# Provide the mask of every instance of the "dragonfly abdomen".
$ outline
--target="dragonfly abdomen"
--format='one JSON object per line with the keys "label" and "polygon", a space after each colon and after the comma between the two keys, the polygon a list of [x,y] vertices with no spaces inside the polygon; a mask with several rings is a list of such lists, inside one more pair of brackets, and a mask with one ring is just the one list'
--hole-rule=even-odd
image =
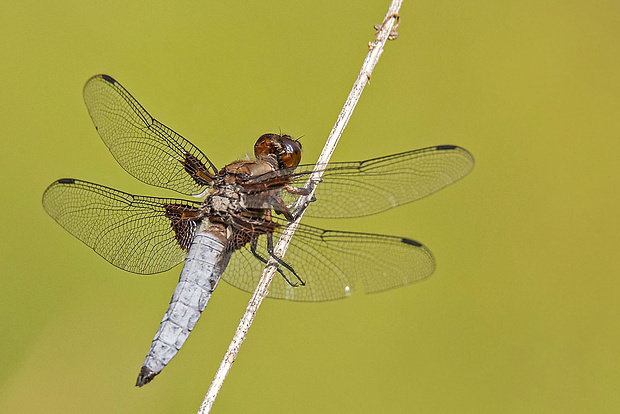
{"label": "dragonfly abdomen", "polygon": [[200,317],[220,279],[230,254],[225,252],[225,247],[216,235],[209,232],[203,232],[197,234],[192,243],[176,288],[167,311],[153,340],[137,380],[136,385],[141,387],[149,382],[165,367],[181,348]]}

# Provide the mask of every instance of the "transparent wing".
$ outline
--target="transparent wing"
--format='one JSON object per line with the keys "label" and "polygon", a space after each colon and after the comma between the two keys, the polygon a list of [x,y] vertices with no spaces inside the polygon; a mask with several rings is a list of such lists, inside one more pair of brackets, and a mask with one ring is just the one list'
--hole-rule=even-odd
{"label": "transparent wing", "polygon": [[[394,236],[326,230],[301,224],[297,229],[284,259],[295,271],[301,280],[305,281],[305,286],[292,287],[280,274],[276,273],[269,289],[269,297],[273,298],[311,302],[332,300],[346,297],[361,284],[366,293],[373,293],[405,285],[425,279],[432,274],[435,268],[435,263],[432,253],[423,245],[413,240]],[[250,292],[254,291],[265,265],[254,257],[248,245],[233,254],[228,266],[222,277],[226,281],[237,288]],[[266,236],[260,236],[257,252],[263,257],[269,257],[266,246]],[[287,278],[293,282],[297,280],[292,273],[280,266]],[[281,227],[273,235],[275,243],[280,236]],[[278,220],[283,227],[287,222]]]}
{"label": "transparent wing", "polygon": [[181,200],[136,196],[99,185],[74,179],[61,179],[50,185],[43,194],[43,205],[48,214],[70,233],[83,242],[106,260],[121,269],[140,274],[151,274],[166,271],[184,260],[195,233],[199,203]]}
{"label": "transparent wing", "polygon": [[83,96],[94,125],[102,139],[120,165],[134,177],[148,184],[173,190],[184,194],[195,195],[202,193],[210,183],[210,177],[217,173],[217,169],[201,151],[187,140],[152,117],[134,98],[127,90],[109,75],[96,75],[87,81],[84,87]]}
{"label": "transparent wing", "polygon": [[[358,162],[347,162],[331,163],[326,166],[322,179],[315,192],[316,202],[311,203],[305,213],[309,217],[332,218],[346,218],[372,215],[425,197],[459,180],[468,174],[474,168],[474,157],[466,150],[454,145],[440,145]],[[305,164],[296,170],[291,185],[298,187],[304,186],[314,166]],[[282,196],[288,205],[298,197],[283,191]]]}

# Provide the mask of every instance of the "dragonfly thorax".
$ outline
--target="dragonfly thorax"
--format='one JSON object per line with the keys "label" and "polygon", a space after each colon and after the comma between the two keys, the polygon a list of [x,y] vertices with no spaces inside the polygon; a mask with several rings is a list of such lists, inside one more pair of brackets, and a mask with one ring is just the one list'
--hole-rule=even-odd
{"label": "dragonfly thorax", "polygon": [[227,224],[231,224],[233,216],[241,214],[244,210],[240,203],[239,186],[234,184],[227,184],[216,188],[206,198],[204,202],[205,215],[212,221],[219,221]]}

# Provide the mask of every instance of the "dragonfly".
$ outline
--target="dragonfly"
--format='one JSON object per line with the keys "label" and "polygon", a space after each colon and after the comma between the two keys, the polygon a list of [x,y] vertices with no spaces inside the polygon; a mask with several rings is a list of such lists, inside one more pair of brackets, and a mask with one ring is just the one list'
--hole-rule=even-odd
{"label": "dragonfly", "polygon": [[185,262],[169,306],[151,344],[136,383],[140,387],[152,381],[179,351],[198,321],[220,279],[241,290],[252,292],[266,264],[275,261],[277,273],[270,286],[268,297],[295,301],[318,302],[345,298],[358,288],[370,293],[383,291],[427,279],[436,268],[434,256],[426,246],[410,238],[378,234],[328,230],[300,223],[283,259],[274,255],[274,244],[288,223],[299,214],[293,207],[298,198],[309,193],[308,177],[315,169],[323,172],[322,181],[316,188],[313,200],[305,205],[304,215],[319,218],[343,218],[368,216],[423,198],[465,177],[474,168],[474,158],[466,149],[453,145],[439,145],[361,161],[301,165],[302,146],[300,141],[281,133],[264,133],[254,144],[254,159],[237,160],[218,169],[203,152],[182,136],[152,117],[120,83],[110,76],[101,74],[89,79],[83,89],[84,100],[95,128],[117,162],[130,174],[146,184],[172,190],[197,199],[158,198],[131,194],[91,182],[70,178],[56,180],[44,192],[42,202],[47,213],[65,229],[113,265],[132,273],[147,275],[166,271]]}

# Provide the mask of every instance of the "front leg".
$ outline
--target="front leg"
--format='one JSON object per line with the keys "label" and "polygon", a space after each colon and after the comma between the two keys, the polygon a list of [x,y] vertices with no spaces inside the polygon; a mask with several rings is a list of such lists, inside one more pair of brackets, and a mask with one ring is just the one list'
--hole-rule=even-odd
{"label": "front leg", "polygon": [[292,214],[293,219],[296,220],[301,214],[310,204],[312,202],[316,201],[316,199],[313,195],[310,200],[305,199],[304,202],[303,202],[294,208],[291,214]]}
{"label": "front leg", "polygon": [[278,194],[272,203],[272,206],[276,214],[284,215],[284,216],[289,222],[294,220],[294,216],[291,213],[288,207],[282,199],[279,194]]}
{"label": "front leg", "polygon": [[[295,219],[308,207],[310,203],[316,201],[316,197],[313,195],[310,199],[306,199],[300,204],[295,207],[292,213],[289,213],[293,218],[288,220],[291,221]],[[300,188],[287,185],[284,187],[289,193],[302,196],[306,196],[310,194],[310,188]]]}
{"label": "front leg", "polygon": [[284,188],[287,191],[292,194],[299,195],[306,195],[310,194],[310,189],[306,188],[294,187],[289,185],[285,185]]}
{"label": "front leg", "polygon": [[[288,205],[287,206],[279,195],[272,204],[272,206],[276,214],[283,215],[289,222],[295,220],[308,206],[312,202],[317,200],[314,196],[309,200],[305,199],[302,203],[294,208],[292,213]],[[306,195],[310,193],[306,193]]]}

